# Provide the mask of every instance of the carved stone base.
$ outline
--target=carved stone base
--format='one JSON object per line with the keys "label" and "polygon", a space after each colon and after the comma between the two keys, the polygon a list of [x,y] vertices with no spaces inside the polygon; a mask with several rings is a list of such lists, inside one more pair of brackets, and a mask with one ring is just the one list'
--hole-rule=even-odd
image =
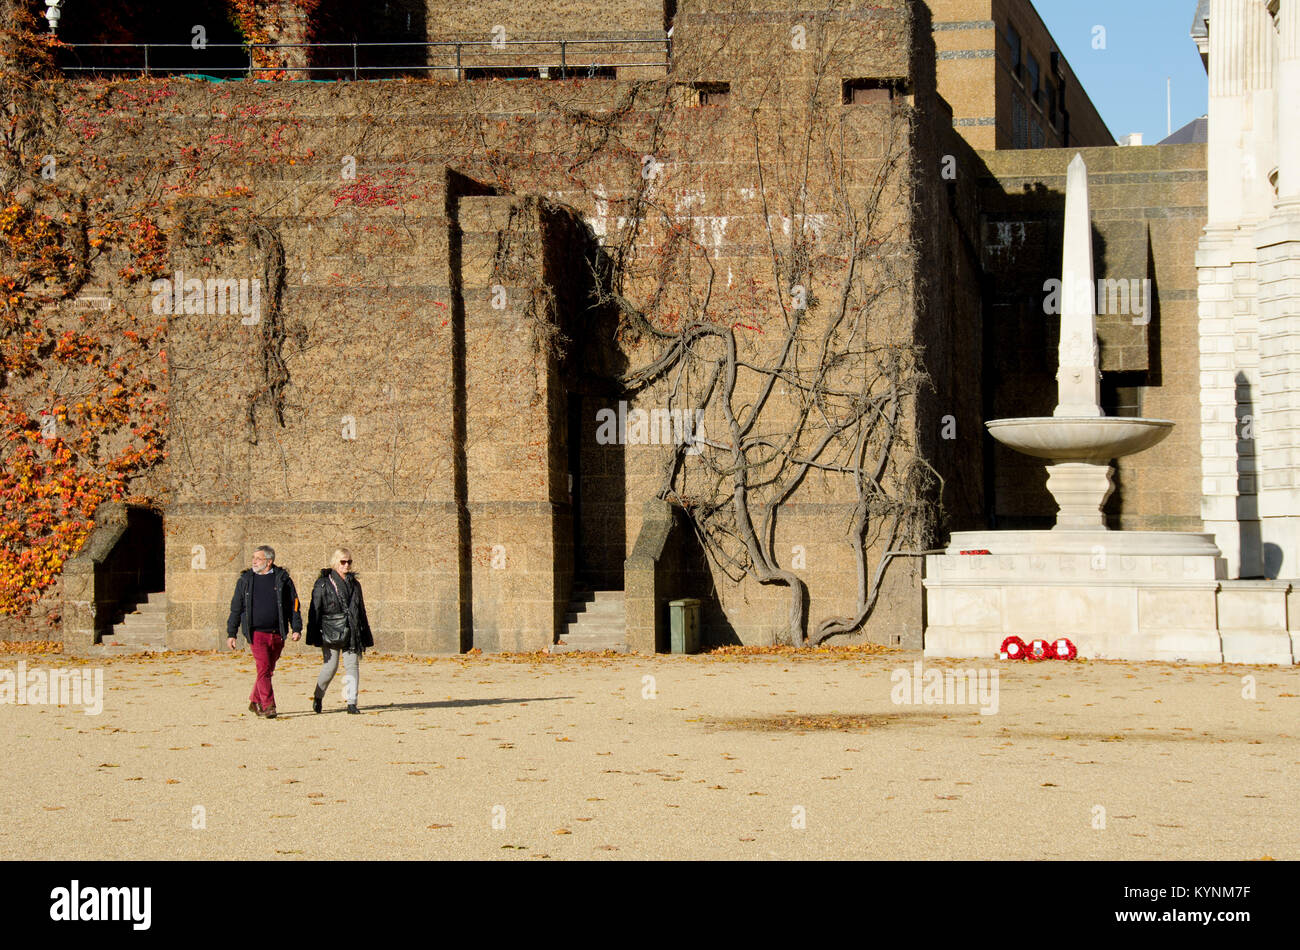
{"label": "carved stone base", "polygon": [[1114,489],[1113,468],[1109,463],[1101,464],[1090,462],[1062,462],[1047,466],[1048,474],[1047,487],[1059,506],[1055,529],[1069,530],[1102,529],[1106,527],[1102,509]]}

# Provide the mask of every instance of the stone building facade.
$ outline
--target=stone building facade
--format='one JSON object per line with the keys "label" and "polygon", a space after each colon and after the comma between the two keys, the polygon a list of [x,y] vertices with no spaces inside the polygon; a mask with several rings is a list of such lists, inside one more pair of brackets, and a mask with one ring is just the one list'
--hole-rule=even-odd
{"label": "stone building facade", "polygon": [[1300,365],[1297,360],[1300,320],[1300,115],[1294,105],[1300,92],[1300,2],[1296,0],[1207,0],[1198,6],[1193,33],[1209,72],[1208,222],[1195,259],[1199,278],[1202,517],[1228,559],[1232,577],[1294,577],[1300,561],[1300,418],[1295,394],[1300,388]]}

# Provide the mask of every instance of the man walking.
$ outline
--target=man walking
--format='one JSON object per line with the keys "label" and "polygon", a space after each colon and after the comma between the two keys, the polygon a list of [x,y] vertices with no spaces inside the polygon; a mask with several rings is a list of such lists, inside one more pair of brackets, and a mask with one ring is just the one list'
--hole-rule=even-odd
{"label": "man walking", "polygon": [[298,640],[302,630],[302,620],[296,590],[287,570],[274,565],[275,552],[271,547],[265,545],[257,547],[252,557],[252,566],[241,573],[236,584],[227,625],[228,645],[233,650],[237,648],[236,632],[240,630],[248,641],[256,663],[257,677],[250,697],[249,710],[260,717],[275,718],[277,714],[272,684],[272,675],[284,645],[284,639],[289,627],[293,629],[292,640]]}

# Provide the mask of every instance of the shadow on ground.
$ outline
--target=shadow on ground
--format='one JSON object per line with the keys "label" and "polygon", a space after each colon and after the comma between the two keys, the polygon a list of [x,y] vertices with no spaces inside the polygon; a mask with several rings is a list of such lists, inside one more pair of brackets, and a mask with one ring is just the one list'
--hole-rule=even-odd
{"label": "shadow on ground", "polygon": [[[381,713],[408,710],[469,707],[527,703],[573,699],[573,696],[556,696],[552,697],[464,699],[414,703],[391,703],[376,705],[361,705],[360,709],[362,713]],[[308,710],[289,713],[280,712],[278,718],[293,718],[318,715]],[[345,708],[332,708],[323,710],[321,714],[345,714]]]}

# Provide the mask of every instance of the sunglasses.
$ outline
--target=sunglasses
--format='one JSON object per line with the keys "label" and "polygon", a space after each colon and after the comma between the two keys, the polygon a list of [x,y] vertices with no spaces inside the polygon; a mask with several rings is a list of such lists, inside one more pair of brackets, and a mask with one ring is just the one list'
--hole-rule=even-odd
{"label": "sunglasses", "polygon": [[340,560],[338,563],[342,565],[351,565],[352,562],[349,558],[344,560]]}

